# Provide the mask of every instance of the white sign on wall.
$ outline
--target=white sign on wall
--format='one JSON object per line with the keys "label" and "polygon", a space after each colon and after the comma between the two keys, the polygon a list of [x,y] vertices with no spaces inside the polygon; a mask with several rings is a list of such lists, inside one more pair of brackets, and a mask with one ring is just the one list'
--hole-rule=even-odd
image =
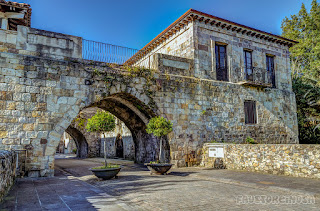
{"label": "white sign on wall", "polygon": [[224,148],[222,147],[209,147],[209,157],[224,158]]}

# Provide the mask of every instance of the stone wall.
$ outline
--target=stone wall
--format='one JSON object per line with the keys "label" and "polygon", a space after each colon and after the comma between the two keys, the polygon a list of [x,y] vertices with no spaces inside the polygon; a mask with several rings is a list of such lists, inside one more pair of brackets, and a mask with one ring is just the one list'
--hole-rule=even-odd
{"label": "stone wall", "polygon": [[[161,90],[156,92],[156,99],[159,99],[161,116],[164,116],[173,122],[173,137],[170,141],[171,160],[176,166],[197,165],[201,162],[200,156],[203,143],[212,141],[232,143],[232,142],[243,143],[247,137],[252,137],[260,143],[275,143],[279,144],[294,143],[298,143],[296,115],[295,97],[294,93],[279,89],[250,87],[246,87],[235,83],[223,82],[207,79],[195,78],[190,76],[173,74],[175,72],[183,71],[179,68],[174,68],[161,61],[160,62],[159,69],[163,72],[169,71],[156,82],[161,86]],[[244,100],[256,100],[258,121],[257,124],[245,124]],[[178,57],[168,56],[164,56],[159,58],[169,59],[178,63],[188,64],[188,59],[182,59]],[[189,71],[185,71],[187,75]]]}
{"label": "stone wall", "polygon": [[180,57],[184,58],[193,59],[194,57],[194,33],[193,24],[191,21],[190,23],[186,25],[178,32],[170,37],[169,39],[162,43],[150,52],[146,54],[143,58],[133,65],[142,66],[143,66],[147,68],[152,68],[156,69],[158,68],[156,54],[164,54],[172,56]]}
{"label": "stone wall", "polygon": [[[157,49],[170,55],[152,53],[157,66],[154,71],[145,70],[141,72],[129,71],[124,67],[104,63],[64,57],[78,57],[65,50],[68,46],[62,45],[60,50],[55,48],[64,35],[28,29],[26,29],[29,38],[29,31],[35,39],[31,44],[27,38],[23,41],[19,37],[14,43],[12,36],[0,49],[0,147],[6,149],[27,149],[28,157],[26,171],[38,171],[37,175],[46,176],[53,176],[54,162],[54,154],[63,133],[82,110],[91,107],[97,107],[108,111],[124,122],[131,132],[135,147],[136,162],[147,162],[157,159],[159,150],[159,140],[144,131],[150,118],[160,115],[172,121],[173,129],[165,144],[165,151],[168,159],[178,167],[200,164],[202,144],[213,140],[218,141],[242,143],[249,136],[261,143],[274,143],[285,144],[298,142],[296,110],[294,93],[282,85],[275,88],[267,88],[242,86],[232,79],[228,82],[218,81],[201,71],[208,71],[204,65],[211,59],[203,46],[211,36],[196,32],[195,23],[190,23],[170,38]],[[245,124],[244,107],[244,100],[256,100],[258,121],[253,125]],[[289,67],[284,64],[287,59],[287,50],[271,45],[264,47],[276,51],[281,61],[281,74],[290,74]],[[237,43],[243,46],[234,52],[240,53],[247,42],[244,38],[237,37]],[[56,49],[48,56],[42,49],[44,39],[50,49]],[[281,83],[290,85],[290,81],[280,75]],[[29,51],[17,50],[17,44],[24,45]],[[220,39],[233,38],[220,32]],[[79,45],[74,46],[75,54],[79,56]],[[194,57],[195,50],[203,51],[200,56]],[[236,55],[231,54],[234,59],[241,62]],[[259,47],[252,44],[257,52]],[[20,37],[14,33],[9,35]],[[100,146],[94,144],[94,149]]]}
{"label": "stone wall", "polygon": [[[320,178],[320,145],[314,145],[281,144],[220,144],[224,149],[224,153],[223,164],[227,169],[242,170],[248,171],[291,176],[299,177]],[[214,167],[217,163],[216,158],[208,157],[208,148],[218,144],[205,144],[203,148],[203,152],[201,165],[207,167]]]}
{"label": "stone wall", "polygon": [[[140,162],[157,159],[158,149],[158,140],[151,138],[145,131],[145,126],[152,115],[161,115],[171,120],[173,124],[173,131],[169,139],[171,162],[179,166],[186,166],[185,156],[191,157],[194,166],[200,163],[201,150],[203,143],[214,140],[219,141],[242,143],[248,135],[262,143],[297,143],[297,132],[294,94],[285,90],[273,89],[262,89],[251,87],[246,87],[233,83],[227,83],[206,79],[202,79],[181,75],[185,65],[192,64],[192,60],[171,56],[164,56],[159,58],[173,61],[160,61],[161,66],[160,71],[165,73],[168,69],[169,74],[155,74],[155,79],[147,83],[145,78],[141,77],[130,78],[126,79],[104,63],[93,63],[80,60],[70,61],[28,56],[13,53],[1,52],[0,57],[1,76],[0,81],[0,139],[4,148],[29,149],[28,167],[42,172],[41,175],[52,175],[54,160],[53,156],[63,133],[83,108],[91,107],[99,107],[111,112],[125,123],[132,133],[135,144],[135,152],[140,153],[136,159]],[[244,109],[243,104],[245,100],[257,100],[258,123],[254,125],[246,125],[244,121]],[[94,74],[95,70],[110,74],[108,78]],[[177,70],[181,71],[180,75],[169,73]],[[86,81],[92,81],[91,85],[86,85]],[[47,143],[40,141],[46,139]],[[177,67],[171,66],[178,63]]]}
{"label": "stone wall", "polygon": [[[53,176],[54,166],[54,155],[63,133],[82,110],[89,107],[98,107],[112,113],[125,123],[132,133],[136,149],[136,162],[148,162],[157,158],[159,140],[145,132],[145,126],[156,110],[155,104],[148,92],[151,87],[146,87],[146,81],[144,77],[123,76],[120,67],[112,68],[103,63],[79,60],[61,60],[44,57],[38,57],[6,52],[0,52],[0,148],[8,150],[13,149],[26,149],[28,156],[26,162],[26,172],[35,172],[34,175],[43,176]],[[110,84],[107,83],[105,73],[110,74]],[[97,76],[97,71],[102,73]],[[87,85],[86,81],[92,81]]]}
{"label": "stone wall", "polygon": [[15,53],[34,56],[47,57],[59,59],[70,58],[82,58],[82,38],[80,37],[42,30],[32,28],[19,25],[17,31],[4,30],[0,29],[0,52],[6,52]]}
{"label": "stone wall", "polygon": [[0,151],[0,202],[2,201],[4,196],[7,194],[11,187],[14,183],[16,174],[16,156],[14,152],[10,151]]}

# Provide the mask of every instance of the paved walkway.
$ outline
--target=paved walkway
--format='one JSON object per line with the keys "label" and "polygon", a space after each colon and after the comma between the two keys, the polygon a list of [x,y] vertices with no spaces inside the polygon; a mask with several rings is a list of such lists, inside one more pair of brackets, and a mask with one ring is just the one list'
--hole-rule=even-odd
{"label": "paved walkway", "polygon": [[48,210],[52,209],[59,210],[320,210],[320,180],[298,178],[242,172],[226,170],[218,170],[194,168],[185,168],[173,169],[169,175],[150,175],[146,168],[138,165],[122,163],[123,167],[117,179],[103,181],[96,179],[88,169],[99,164],[92,160],[60,159],[55,161],[57,168],[63,171],[57,171],[56,178],[34,179],[24,179],[19,181],[2,205],[2,209],[15,210]]}
{"label": "paved walkway", "polygon": [[19,179],[3,202],[0,206],[0,210],[15,210],[38,211],[45,210],[68,211],[72,210],[76,211],[105,210],[120,210],[135,210],[134,208],[107,194],[100,189],[82,181],[72,176],[68,176],[63,172],[57,169],[55,178],[50,178],[30,179],[32,178]]}

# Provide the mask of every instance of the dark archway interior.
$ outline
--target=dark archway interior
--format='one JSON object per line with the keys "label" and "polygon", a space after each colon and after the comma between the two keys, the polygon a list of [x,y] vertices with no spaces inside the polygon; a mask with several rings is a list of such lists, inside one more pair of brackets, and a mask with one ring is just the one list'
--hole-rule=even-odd
{"label": "dark archway interior", "polygon": [[69,126],[66,130],[67,133],[72,137],[75,142],[77,146],[77,157],[80,158],[87,158],[88,154],[88,144],[83,134],[77,129],[71,126]]}
{"label": "dark archway interior", "polygon": [[[135,163],[143,163],[158,160],[159,148],[160,143],[159,139],[150,134],[146,133],[146,125],[147,121],[155,115],[149,107],[148,107],[142,102],[133,96],[125,93],[121,93],[112,95],[101,101],[92,105],[92,106],[96,106],[111,113],[124,122],[131,132],[135,145]],[[163,145],[165,156],[166,162],[169,162],[170,158],[170,149],[169,144],[166,137]]]}
{"label": "dark archway interior", "polygon": [[116,157],[121,158],[125,157],[124,156],[123,147],[123,140],[120,134],[118,134],[116,138],[115,144],[116,152]]}

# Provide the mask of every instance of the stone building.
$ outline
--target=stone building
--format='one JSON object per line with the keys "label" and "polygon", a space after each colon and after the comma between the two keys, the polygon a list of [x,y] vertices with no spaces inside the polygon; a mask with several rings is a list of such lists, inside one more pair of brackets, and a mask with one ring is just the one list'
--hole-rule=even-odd
{"label": "stone building", "polygon": [[[183,92],[175,94],[176,100],[181,102],[181,108],[171,104],[165,105],[162,112],[177,125],[181,125],[181,121],[188,121],[189,127],[184,126],[176,128],[177,140],[185,139],[184,133],[199,134],[199,129],[203,130],[202,136],[210,137],[210,141],[242,143],[248,137],[252,137],[260,143],[298,143],[298,130],[295,97],[292,88],[289,49],[296,41],[291,40],[195,10],[190,9],[131,58],[125,64],[158,69],[168,77],[181,76],[187,78],[194,78],[213,82],[211,90],[195,90],[205,95],[193,99],[191,94]],[[192,117],[192,109],[201,110],[202,117]],[[183,119],[178,115],[186,115],[190,118]],[[201,120],[208,122],[200,126]]]}
{"label": "stone building", "polygon": [[17,31],[17,26],[20,25],[30,27],[31,23],[31,10],[30,5],[22,3],[13,2],[2,0],[0,0],[0,29]]}
{"label": "stone building", "polygon": [[[19,24],[14,28],[0,29],[0,149],[25,149],[27,155],[24,169],[29,176],[52,176],[54,169],[54,155],[65,130],[72,136],[84,140],[85,134],[72,125],[80,112],[91,107],[96,107],[108,111],[122,121],[130,131],[134,145],[135,162],[142,163],[157,160],[159,152],[159,139],[146,132],[146,124],[153,116],[164,116],[173,122],[173,131],[165,139],[164,148],[166,160],[180,167],[200,164],[203,144],[212,141],[223,142],[244,143],[248,136],[260,143],[276,144],[281,143],[298,143],[298,132],[295,97],[291,87],[289,49],[296,42],[284,38],[194,10],[189,10],[125,63],[126,65],[145,66],[154,70],[137,68],[133,71],[126,66],[117,65],[85,60],[88,54],[101,55],[101,48],[88,48],[87,44],[95,46],[93,41],[84,40],[80,37],[31,28],[24,24]],[[80,152],[91,153],[87,142],[81,141]],[[11,7],[21,7],[28,11],[29,6],[7,2],[0,0],[0,4],[12,4]],[[109,143],[121,150],[121,137],[117,135],[118,139]],[[94,144],[91,152],[96,152],[101,146]]]}

